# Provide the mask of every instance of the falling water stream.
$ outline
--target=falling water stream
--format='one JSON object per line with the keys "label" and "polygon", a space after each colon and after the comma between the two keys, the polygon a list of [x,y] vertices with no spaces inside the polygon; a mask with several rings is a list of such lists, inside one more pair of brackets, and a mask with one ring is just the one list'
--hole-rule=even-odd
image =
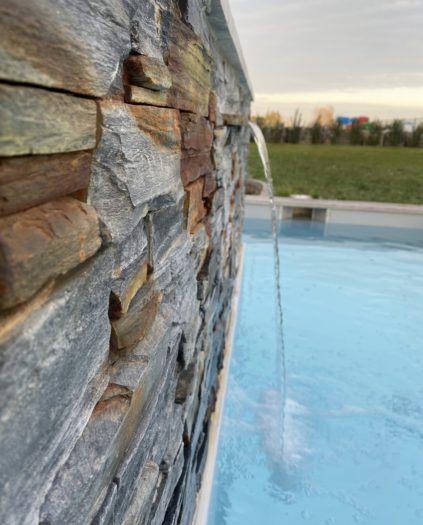
{"label": "falling water stream", "polygon": [[283,315],[281,293],[280,270],[279,244],[278,239],[278,219],[277,210],[274,197],[273,182],[268,154],[266,143],[262,132],[258,125],[250,121],[249,126],[258,149],[267,182],[271,212],[272,232],[274,256],[274,264],[276,287],[277,340],[278,348],[276,354],[277,358],[276,367],[276,388],[278,395],[278,409],[277,413],[278,421],[278,448],[281,462],[283,461],[284,455],[285,412],[286,398],[286,374],[285,349],[283,323]]}

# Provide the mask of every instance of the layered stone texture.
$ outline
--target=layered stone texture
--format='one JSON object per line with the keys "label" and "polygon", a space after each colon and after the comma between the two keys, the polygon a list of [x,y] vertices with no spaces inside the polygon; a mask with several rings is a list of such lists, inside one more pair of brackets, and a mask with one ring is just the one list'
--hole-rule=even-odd
{"label": "layered stone texture", "polygon": [[0,155],[7,156],[75,151],[94,148],[96,140],[96,105],[94,101],[52,92],[46,90],[24,87],[0,85]]}
{"label": "layered stone texture", "polygon": [[62,0],[5,1],[0,8],[2,40],[0,47],[0,400],[0,522],[5,525],[120,524],[190,524],[207,450],[208,432],[224,350],[239,248],[248,132],[246,128],[250,98],[248,86],[225,55],[205,11],[198,1],[144,0]]}

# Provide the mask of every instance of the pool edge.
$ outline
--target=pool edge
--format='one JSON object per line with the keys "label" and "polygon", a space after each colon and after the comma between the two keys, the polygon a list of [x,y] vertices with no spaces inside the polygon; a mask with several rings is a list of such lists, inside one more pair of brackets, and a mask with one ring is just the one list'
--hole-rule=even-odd
{"label": "pool edge", "polygon": [[[423,205],[390,203],[358,201],[349,201],[321,199],[282,197],[274,197],[279,219],[291,219],[297,210],[308,210],[311,221],[318,222],[328,225],[339,224],[402,228],[408,228],[423,230]],[[251,218],[270,219],[269,199],[267,195],[247,195],[245,202],[245,218]]]}
{"label": "pool edge", "polygon": [[229,324],[229,328],[225,343],[223,366],[218,376],[219,386],[216,402],[215,409],[211,416],[211,421],[210,426],[206,460],[202,478],[202,483],[197,495],[197,503],[192,525],[207,525],[210,504],[213,486],[214,473],[216,464],[221,424],[223,415],[224,401],[226,394],[229,376],[231,357],[234,343],[243,272],[244,265],[245,245],[243,242],[240,249],[238,261],[238,270],[232,295]]}

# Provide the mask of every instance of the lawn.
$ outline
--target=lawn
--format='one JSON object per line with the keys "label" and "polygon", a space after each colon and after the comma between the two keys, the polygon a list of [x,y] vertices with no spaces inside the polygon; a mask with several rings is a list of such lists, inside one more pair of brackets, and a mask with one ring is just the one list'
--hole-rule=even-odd
{"label": "lawn", "polygon": [[[315,198],[388,202],[423,204],[423,149],[349,146],[268,144],[268,147],[276,195],[284,196],[295,194],[307,194]],[[251,144],[249,158],[249,175],[255,178],[264,179],[256,146]]]}

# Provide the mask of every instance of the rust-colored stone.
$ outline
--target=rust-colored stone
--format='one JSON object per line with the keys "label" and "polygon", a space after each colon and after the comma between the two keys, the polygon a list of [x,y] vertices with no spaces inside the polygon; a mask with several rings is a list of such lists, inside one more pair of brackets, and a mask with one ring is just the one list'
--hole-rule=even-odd
{"label": "rust-colored stone", "polygon": [[93,208],[70,197],[65,197],[16,214],[5,217],[0,220],[0,309],[9,308],[27,300],[47,281],[70,270],[93,255],[101,245],[97,216]]}
{"label": "rust-colored stone", "polygon": [[112,321],[112,345],[114,349],[121,349],[132,345],[142,340],[148,333],[152,325],[158,311],[162,298],[162,293],[158,291],[150,291],[143,300],[138,303],[131,306],[128,312],[119,319]]}
{"label": "rust-colored stone", "polygon": [[162,108],[151,106],[128,106],[131,112],[134,117],[139,129],[151,136],[156,143],[169,149],[180,151],[181,137],[179,123],[179,111],[172,109]]}
{"label": "rust-colored stone", "polygon": [[44,155],[4,158],[0,159],[0,216],[9,215],[78,191],[88,187],[89,182],[92,153],[85,151],[50,155]]}
{"label": "rust-colored stone", "polygon": [[204,175],[211,173],[213,169],[211,158],[211,149],[213,141],[213,129],[210,123],[205,118],[185,112],[181,112],[181,130],[182,148],[181,171],[182,183],[186,186],[195,180]]}
{"label": "rust-colored stone", "polygon": [[112,292],[110,306],[110,316],[113,318],[117,318],[126,313],[132,300],[137,293],[147,280],[148,268],[148,263],[144,262],[139,268],[129,282],[123,293],[119,297]]}
{"label": "rust-colored stone", "polygon": [[202,154],[190,157],[182,158],[181,161],[181,176],[184,187],[186,187],[192,182],[202,176],[210,174],[212,172],[213,168],[212,162],[209,154]]}
{"label": "rust-colored stone", "polygon": [[209,121],[203,117],[185,112],[181,112],[180,122],[181,124],[181,135],[182,143],[181,143],[184,155],[194,155],[205,152],[210,152],[213,141],[213,129]]}
{"label": "rust-colored stone", "polygon": [[216,187],[217,187],[215,175],[212,171],[205,176],[205,180],[203,192],[203,197],[206,198],[210,198],[212,194],[216,191]]}
{"label": "rust-colored stone", "polygon": [[154,106],[161,107],[169,107],[169,97],[167,92],[163,91],[155,91],[141,87],[129,85],[125,85],[125,101],[130,104],[141,104]]}
{"label": "rust-colored stone", "polygon": [[109,383],[99,401],[100,402],[109,400],[117,396],[121,396],[125,397],[130,398],[132,397],[132,393],[129,389],[124,386],[114,383]]}
{"label": "rust-colored stone", "polygon": [[127,412],[130,406],[133,393],[127,388],[118,384],[110,383],[107,387],[102,396],[94,408],[92,416],[96,417],[105,412],[109,412],[113,410]]}
{"label": "rust-colored stone", "polygon": [[150,89],[156,91],[163,91],[169,89],[171,86],[171,77],[167,68],[163,61],[153,57],[138,55],[130,55],[125,63],[128,79],[130,84]]}
{"label": "rust-colored stone", "polygon": [[130,407],[131,402],[131,398],[127,396],[121,395],[117,395],[106,400],[100,400],[97,404],[94,409],[91,417],[94,418],[106,417],[112,421],[118,421],[124,418]]}
{"label": "rust-colored stone", "polygon": [[209,93],[211,85],[211,60],[199,38],[185,23],[177,18],[174,18],[170,33],[170,44],[168,56],[168,65],[172,80],[172,86],[170,89],[170,95],[171,105],[176,108],[193,112],[208,117]]}
{"label": "rust-colored stone", "polygon": [[204,178],[200,178],[186,186],[186,200],[185,204],[187,215],[187,229],[190,234],[194,233],[196,227],[206,215],[206,209],[203,200]]}

